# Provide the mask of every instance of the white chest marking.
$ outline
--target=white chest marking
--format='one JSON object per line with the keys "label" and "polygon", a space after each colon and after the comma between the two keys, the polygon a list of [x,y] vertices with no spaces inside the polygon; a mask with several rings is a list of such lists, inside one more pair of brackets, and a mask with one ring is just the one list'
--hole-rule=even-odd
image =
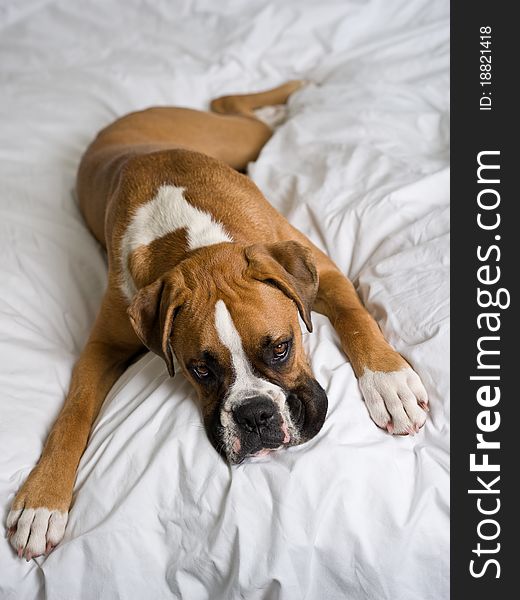
{"label": "white chest marking", "polygon": [[121,289],[130,302],[137,291],[128,266],[129,257],[138,247],[148,245],[157,239],[182,228],[186,229],[189,250],[224,242],[233,242],[232,238],[227,234],[222,224],[214,220],[211,215],[189,204],[184,197],[184,188],[170,185],[164,185],[159,188],[155,197],[147,203],[139,207],[133,216],[124,234],[121,245]]}
{"label": "white chest marking", "polygon": [[224,411],[229,410],[246,399],[260,395],[268,395],[281,409],[285,403],[285,394],[280,387],[266,380],[256,376],[253,372],[251,365],[244,350],[240,336],[234,324],[231,316],[224,302],[220,299],[215,306],[215,325],[218,336],[221,342],[230,351],[234,376],[234,380],[229,390],[223,406]]}

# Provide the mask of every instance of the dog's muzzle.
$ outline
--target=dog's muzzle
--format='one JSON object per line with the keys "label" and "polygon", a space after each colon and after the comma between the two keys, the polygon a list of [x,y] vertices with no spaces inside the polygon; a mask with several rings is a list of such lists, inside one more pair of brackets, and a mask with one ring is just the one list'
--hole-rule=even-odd
{"label": "dog's muzzle", "polygon": [[218,452],[231,464],[239,464],[250,456],[262,456],[280,448],[299,445],[311,439],[320,431],[325,419],[328,403],[326,393],[313,377],[304,377],[294,389],[286,390],[274,385],[263,390],[256,390],[232,401],[226,407],[226,402],[211,413],[206,423],[209,440]]}
{"label": "dog's muzzle", "polygon": [[280,447],[290,441],[290,437],[287,424],[280,413],[279,409],[272,399],[266,396],[255,396],[245,400],[232,409],[232,416],[235,423],[240,443],[240,452],[242,456],[252,455]]}

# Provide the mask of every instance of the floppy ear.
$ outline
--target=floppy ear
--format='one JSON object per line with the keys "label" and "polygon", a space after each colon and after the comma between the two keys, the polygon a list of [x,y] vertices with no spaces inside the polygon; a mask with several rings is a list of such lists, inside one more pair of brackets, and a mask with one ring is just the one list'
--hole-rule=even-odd
{"label": "floppy ear", "polygon": [[309,332],[312,332],[311,312],[318,288],[318,277],[311,250],[296,241],[285,241],[268,244],[256,244],[246,248],[245,252],[249,265],[246,273],[254,279],[275,285],[287,296],[295,302],[299,312]]}
{"label": "floppy ear", "polygon": [[170,338],[174,317],[186,298],[187,292],[182,276],[179,272],[175,277],[168,276],[159,279],[138,291],[127,310],[132,325],[137,335],[147,348],[160,356],[165,360],[170,376],[174,376],[173,353]]}

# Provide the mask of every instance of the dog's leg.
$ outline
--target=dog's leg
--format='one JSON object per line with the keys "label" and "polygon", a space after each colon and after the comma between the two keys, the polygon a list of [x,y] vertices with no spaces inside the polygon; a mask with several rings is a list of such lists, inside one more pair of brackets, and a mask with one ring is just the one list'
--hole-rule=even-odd
{"label": "dog's leg", "polygon": [[428,410],[428,401],[427,394],[419,377],[402,356],[392,348],[384,338],[377,324],[362,304],[352,284],[321,251],[317,264],[319,279],[319,287],[314,309],[328,317],[339,335],[343,349],[349,358],[356,375],[370,415],[376,424],[394,434],[414,434],[424,424],[426,417],[424,410]]}
{"label": "dog's leg", "polygon": [[11,543],[20,557],[30,558],[47,552],[62,540],[67,520],[78,463],[86,446],[91,427],[109,390],[128,365],[129,360],[142,347],[134,333],[122,304],[112,301],[108,292],[88,341],[74,369],[69,392],[64,405],[50,433],[37,466],[32,471],[15,498],[7,520],[8,534]]}
{"label": "dog's leg", "polygon": [[286,115],[285,106],[291,94],[301,88],[306,82],[302,80],[293,80],[273,89],[257,93],[250,94],[225,96],[215,99],[209,104],[212,111],[220,114],[237,115],[254,118],[263,122],[273,129],[283,121]]}

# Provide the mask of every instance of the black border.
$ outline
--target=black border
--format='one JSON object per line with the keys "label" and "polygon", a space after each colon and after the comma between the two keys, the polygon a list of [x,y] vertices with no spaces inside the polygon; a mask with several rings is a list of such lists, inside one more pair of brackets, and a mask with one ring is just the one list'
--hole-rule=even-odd
{"label": "black border", "polygon": [[[515,2],[474,0],[451,2],[451,213],[452,217],[451,268],[452,325],[451,360],[452,415],[451,420],[451,595],[453,599],[496,599],[513,597],[518,594],[515,577],[520,571],[516,564],[515,534],[520,506],[518,494],[520,468],[515,464],[520,454],[516,441],[520,436],[520,419],[518,415],[520,395],[515,386],[515,377],[520,370],[516,341],[520,330],[515,312],[517,308],[520,248],[520,217],[514,217],[520,204],[520,164],[514,140],[520,133],[520,98],[515,98],[519,80],[515,57],[520,58],[516,42],[518,25],[513,15]],[[500,450],[490,451],[490,458],[500,463],[499,482],[501,507],[495,518],[500,524],[500,535],[491,545],[499,541],[500,551],[491,556],[500,562],[500,577],[495,579],[496,569],[490,565],[481,579],[472,577],[469,571],[469,560],[479,559],[481,568],[485,559],[471,553],[478,541],[477,525],[485,516],[479,515],[476,505],[477,495],[468,494],[468,489],[474,489],[477,473],[470,472],[469,454],[476,451],[477,415],[483,408],[476,402],[476,392],[480,384],[468,378],[477,373],[476,364],[478,331],[476,321],[479,310],[477,302],[477,268],[483,264],[476,258],[477,245],[490,246],[496,233],[500,235],[500,262],[501,278],[499,285],[511,291],[510,307],[501,311],[500,352],[501,399],[495,410],[500,411],[501,425],[493,437],[501,443]],[[484,150],[500,150],[500,183],[496,188],[500,194],[501,231],[485,232],[477,226],[477,195],[482,186],[477,183],[477,154]],[[492,27],[492,111],[481,111],[478,105],[483,90],[480,84],[480,29],[483,25]]]}

